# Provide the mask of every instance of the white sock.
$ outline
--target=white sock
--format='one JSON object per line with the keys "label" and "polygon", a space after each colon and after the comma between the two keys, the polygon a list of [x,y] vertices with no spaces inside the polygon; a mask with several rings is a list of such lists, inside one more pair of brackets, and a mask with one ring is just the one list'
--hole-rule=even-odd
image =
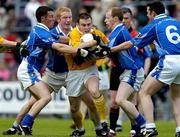
{"label": "white sock", "polygon": [[118,125],[122,125],[122,121],[121,118],[118,118],[116,125],[117,124]]}
{"label": "white sock", "polygon": [[178,127],[176,127],[176,133],[179,132],[180,132],[180,126]]}
{"label": "white sock", "polygon": [[15,121],[14,120],[13,127],[17,127],[19,124]]}
{"label": "white sock", "polygon": [[84,131],[84,128],[80,128],[77,130],[81,131]]}
{"label": "white sock", "polygon": [[146,127],[147,129],[152,128],[156,128],[156,127],[155,123],[146,123]]}

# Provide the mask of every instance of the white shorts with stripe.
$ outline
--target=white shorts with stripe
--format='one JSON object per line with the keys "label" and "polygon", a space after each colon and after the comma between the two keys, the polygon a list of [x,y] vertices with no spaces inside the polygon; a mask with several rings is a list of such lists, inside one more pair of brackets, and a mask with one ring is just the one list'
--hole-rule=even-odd
{"label": "white shorts with stripe", "polygon": [[129,70],[125,69],[124,71],[120,76],[120,81],[122,81],[128,83],[134,90],[135,91],[139,91],[142,83],[143,83],[144,79],[144,72],[143,68],[141,68],[137,70]]}
{"label": "white shorts with stripe", "polygon": [[32,65],[28,64],[28,63],[25,59],[23,60],[22,61],[18,68],[17,75],[18,79],[21,83],[23,89],[25,90],[29,87],[37,82],[41,81],[42,79],[40,74]]}
{"label": "white shorts with stripe", "polygon": [[58,92],[63,86],[66,87],[66,81],[65,81],[67,77],[67,72],[61,73],[55,73],[47,68],[46,68],[45,72],[42,78],[42,82],[43,81],[49,85],[47,86],[50,86],[53,90],[54,92]]}
{"label": "white shorts with stripe", "polygon": [[151,76],[164,83],[170,85],[173,83],[178,84],[180,84],[180,55],[167,55],[163,58],[161,58],[156,66],[150,73]]}
{"label": "white shorts with stripe", "polygon": [[68,75],[66,80],[67,82],[66,93],[68,96],[77,97],[81,95],[85,92],[85,84],[90,77],[94,76],[98,77],[98,70],[96,66],[95,65],[86,69],[80,70],[73,70],[68,72]]}

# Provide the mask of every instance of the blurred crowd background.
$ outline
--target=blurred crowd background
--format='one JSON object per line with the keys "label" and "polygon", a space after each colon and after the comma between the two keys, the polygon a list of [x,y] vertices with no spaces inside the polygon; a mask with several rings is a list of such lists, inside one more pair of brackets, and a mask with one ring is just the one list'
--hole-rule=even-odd
{"label": "blurred crowd background", "polygon": [[[26,39],[32,27],[37,23],[35,17],[35,12],[38,7],[42,5],[47,5],[55,9],[59,6],[66,6],[72,9],[73,17],[73,26],[79,13],[86,12],[90,13],[93,19],[93,24],[98,28],[108,35],[109,30],[107,30],[104,24],[104,19],[105,13],[109,7],[116,6],[127,7],[131,9],[133,13],[134,19],[133,27],[139,30],[149,22],[146,16],[146,4],[152,0],[0,0],[0,35],[4,37],[9,40],[18,41],[22,41]],[[20,57],[16,51],[8,51],[0,54],[0,81],[17,81],[16,72],[20,61]],[[163,110],[171,110],[170,106],[168,99],[168,88],[154,96],[155,100],[155,105],[158,105],[158,103],[164,104],[164,107],[155,107],[159,113],[156,113],[157,117],[161,117],[163,119],[169,119],[173,116],[169,113],[164,114]],[[180,19],[180,0],[162,0],[166,7],[166,13],[175,18]]]}

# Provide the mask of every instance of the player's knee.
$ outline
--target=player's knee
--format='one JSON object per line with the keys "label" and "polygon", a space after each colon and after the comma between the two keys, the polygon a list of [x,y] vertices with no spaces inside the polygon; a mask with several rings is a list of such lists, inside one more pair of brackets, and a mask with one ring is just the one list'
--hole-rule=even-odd
{"label": "player's knee", "polygon": [[48,96],[44,97],[43,96],[43,100],[47,103],[49,103],[52,99],[51,95]]}
{"label": "player's knee", "polygon": [[143,98],[148,95],[147,93],[142,90],[139,92],[139,95],[140,99]]}
{"label": "player's knee", "polygon": [[116,104],[120,106],[124,105],[123,104],[126,100],[122,98],[116,98],[115,101]]}
{"label": "player's knee", "polygon": [[111,108],[115,109],[119,108],[119,107],[115,100],[113,102],[112,100],[111,107]]}
{"label": "player's knee", "polygon": [[90,92],[93,98],[99,98],[101,94],[100,93],[97,89],[92,89]]}

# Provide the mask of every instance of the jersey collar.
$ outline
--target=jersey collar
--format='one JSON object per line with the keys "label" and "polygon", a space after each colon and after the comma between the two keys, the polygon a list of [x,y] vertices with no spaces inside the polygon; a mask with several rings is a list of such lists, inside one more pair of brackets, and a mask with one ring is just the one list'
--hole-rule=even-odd
{"label": "jersey collar", "polygon": [[[59,23],[57,26],[57,30],[59,34],[61,33],[65,36],[69,36],[69,33],[66,35],[62,30],[60,27]],[[72,27],[69,29],[72,30]]]}
{"label": "jersey collar", "polygon": [[48,31],[50,31],[50,29],[45,25],[41,23],[37,23],[37,27],[43,28],[44,29]]}
{"label": "jersey collar", "polygon": [[115,26],[115,27],[112,31],[112,32],[118,28],[119,27],[123,25],[124,24],[120,23],[119,24]]}
{"label": "jersey collar", "polygon": [[162,14],[160,14],[154,17],[156,18],[153,19],[158,19],[163,18],[168,16],[164,13]]}

